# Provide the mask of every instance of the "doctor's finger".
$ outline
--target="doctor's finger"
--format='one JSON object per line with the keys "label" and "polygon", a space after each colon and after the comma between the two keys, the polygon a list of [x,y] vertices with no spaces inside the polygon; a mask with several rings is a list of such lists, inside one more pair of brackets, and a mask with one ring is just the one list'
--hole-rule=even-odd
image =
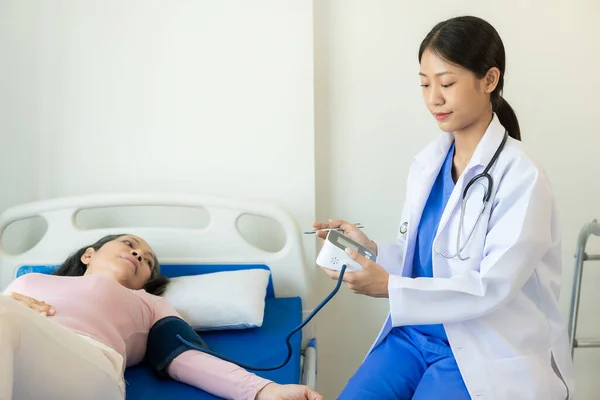
{"label": "doctor's finger", "polygon": [[350,232],[355,230],[359,230],[356,225],[348,222],[344,220],[330,220],[331,229],[332,228],[338,228],[342,229],[345,233]]}
{"label": "doctor's finger", "polygon": [[330,278],[335,280],[339,279],[339,271],[335,271],[330,269],[325,268],[321,268]]}
{"label": "doctor's finger", "polygon": [[347,283],[347,286],[349,290],[355,294],[365,295],[367,294],[363,287],[360,284],[356,283]]}
{"label": "doctor's finger", "polygon": [[361,255],[361,254],[354,250],[346,247],[345,251],[350,257],[350,258],[358,263],[364,268],[366,269],[370,267],[373,262],[369,259]]}
{"label": "doctor's finger", "polygon": [[320,230],[316,231],[316,236],[322,239],[326,239],[328,232],[328,231],[323,230]]}
{"label": "doctor's finger", "polygon": [[327,222],[313,222],[312,227],[315,229],[325,229],[330,228],[330,224]]}
{"label": "doctor's finger", "polygon": [[339,228],[339,226],[331,224],[332,223],[318,222],[313,222],[312,226],[316,231],[316,236],[322,239],[326,239],[328,232],[326,229],[332,229]]}
{"label": "doctor's finger", "polygon": [[343,281],[349,285],[347,286],[355,285],[362,280],[362,276],[364,275],[364,271],[360,271],[352,272],[346,271],[343,278]]}

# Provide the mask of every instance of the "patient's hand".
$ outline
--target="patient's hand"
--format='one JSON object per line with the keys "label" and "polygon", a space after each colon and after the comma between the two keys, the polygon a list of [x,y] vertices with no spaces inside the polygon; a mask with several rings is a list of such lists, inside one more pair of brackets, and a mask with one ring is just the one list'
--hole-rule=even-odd
{"label": "patient's hand", "polygon": [[281,385],[274,383],[268,383],[257,395],[256,400],[323,400],[322,396],[308,387],[300,385]]}
{"label": "patient's hand", "polygon": [[50,305],[42,301],[39,301],[30,297],[17,293],[8,293],[7,295],[20,302],[32,309],[36,311],[45,316],[51,316],[55,314],[55,309]]}

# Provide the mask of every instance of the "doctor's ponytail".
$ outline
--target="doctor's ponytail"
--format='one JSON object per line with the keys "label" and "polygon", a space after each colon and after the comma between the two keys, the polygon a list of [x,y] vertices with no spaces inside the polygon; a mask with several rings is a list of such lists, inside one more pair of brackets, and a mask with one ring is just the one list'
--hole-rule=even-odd
{"label": "doctor's ponytail", "polygon": [[499,80],[495,89],[491,94],[492,111],[496,113],[501,123],[507,130],[510,136],[521,141],[520,129],[517,117],[512,108],[502,96],[505,71],[505,51],[501,38],[493,26],[480,18],[471,16],[464,16],[450,19],[439,23],[430,31],[421,44],[418,56],[419,63],[426,48],[435,54],[451,63],[458,65],[472,72],[480,79],[484,77],[490,68],[497,67],[500,72]]}
{"label": "doctor's ponytail", "polygon": [[496,114],[501,123],[508,131],[510,136],[517,140],[521,140],[519,123],[516,115],[514,111],[507,101],[499,94],[497,94],[498,88],[492,94],[492,109]]}

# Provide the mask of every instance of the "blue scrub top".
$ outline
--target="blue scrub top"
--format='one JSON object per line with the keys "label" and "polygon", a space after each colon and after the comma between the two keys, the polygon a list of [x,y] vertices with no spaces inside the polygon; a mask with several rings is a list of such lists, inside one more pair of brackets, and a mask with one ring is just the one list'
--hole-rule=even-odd
{"label": "blue scrub top", "polygon": [[[454,151],[454,142],[449,150],[445,160],[433,185],[428,199],[426,203],[419,223],[417,236],[416,240],[412,274],[413,278],[420,277],[433,278],[432,263],[432,254],[433,240],[436,234],[441,217],[451,194],[455,184],[452,177],[452,163]],[[413,329],[418,331],[427,336],[439,339],[446,343],[448,339],[442,324],[436,324],[434,325],[426,325],[410,326],[409,329]]]}

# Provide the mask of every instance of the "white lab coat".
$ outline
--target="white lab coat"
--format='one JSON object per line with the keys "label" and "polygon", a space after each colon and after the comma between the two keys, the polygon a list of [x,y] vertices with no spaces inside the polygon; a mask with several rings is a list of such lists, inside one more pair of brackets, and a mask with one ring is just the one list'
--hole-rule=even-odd
{"label": "white lab coat", "polygon": [[[572,363],[567,333],[557,305],[561,281],[561,248],[556,206],[548,180],[541,169],[525,151],[520,142],[509,138],[491,173],[494,181],[491,201],[461,256],[470,256],[470,260],[446,259],[436,252],[440,250],[446,254],[455,254],[462,193],[470,179],[484,170],[501,142],[505,130],[495,115],[467,167],[457,182],[442,216],[433,244],[433,278],[411,278],[412,263],[419,220],[430,190],[453,140],[452,134],[444,133],[416,157],[409,173],[400,231],[397,244],[379,244],[377,262],[390,273],[389,288],[390,314],[374,346],[395,326],[418,324],[443,324],[462,376],[473,399],[514,400],[563,400],[572,398],[574,388]],[[461,246],[474,224],[482,207],[483,185],[475,185],[470,189],[465,214]]]}

